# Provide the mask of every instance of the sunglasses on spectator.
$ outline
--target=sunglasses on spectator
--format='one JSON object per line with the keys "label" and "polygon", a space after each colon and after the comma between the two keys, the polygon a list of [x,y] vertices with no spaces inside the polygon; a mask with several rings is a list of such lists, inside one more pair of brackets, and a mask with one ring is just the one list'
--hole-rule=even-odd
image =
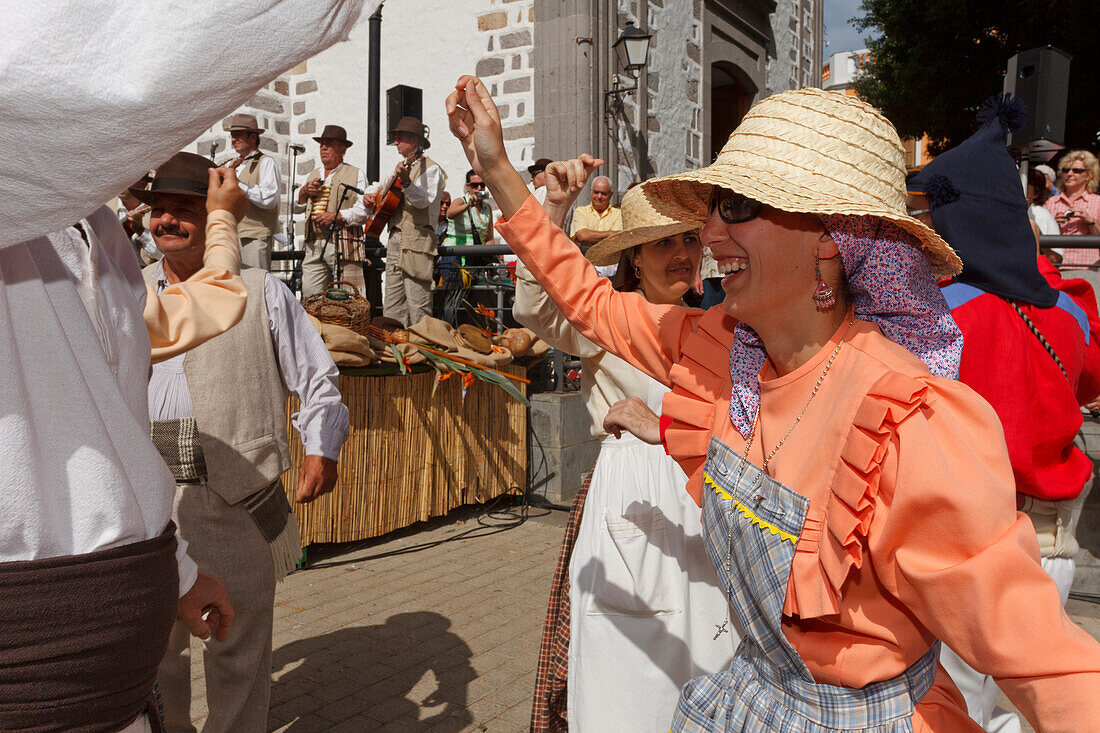
{"label": "sunglasses on spectator", "polygon": [[1061,171],[1063,174],[1069,172],[1076,174],[1083,174],[1087,172],[1087,168],[1072,167],[1074,168],[1062,168]]}
{"label": "sunglasses on spectator", "polygon": [[753,219],[758,215],[763,203],[721,187],[715,186],[712,191],[709,205],[708,216],[713,214],[717,210],[721,218],[725,223],[732,224],[745,222]]}
{"label": "sunglasses on spectator", "polygon": [[478,189],[483,189],[486,185],[482,182],[469,182],[467,185],[468,187]]}

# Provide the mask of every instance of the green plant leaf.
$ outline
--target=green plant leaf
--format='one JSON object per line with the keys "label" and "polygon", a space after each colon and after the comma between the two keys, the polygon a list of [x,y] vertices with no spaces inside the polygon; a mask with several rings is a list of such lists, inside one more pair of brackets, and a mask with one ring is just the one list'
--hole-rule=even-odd
{"label": "green plant leaf", "polygon": [[475,377],[488,383],[494,384],[503,389],[527,407],[530,407],[530,402],[513,382],[513,381],[501,374],[491,371],[479,369],[471,370]]}
{"label": "green plant leaf", "polygon": [[402,356],[394,343],[389,345],[392,354],[396,360],[402,375],[408,374],[408,369]]}

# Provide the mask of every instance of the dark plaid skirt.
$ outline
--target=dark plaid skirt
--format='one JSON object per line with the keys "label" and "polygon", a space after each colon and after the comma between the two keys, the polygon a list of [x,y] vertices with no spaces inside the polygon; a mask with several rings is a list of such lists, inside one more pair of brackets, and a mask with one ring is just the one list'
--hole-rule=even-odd
{"label": "dark plaid skirt", "polygon": [[542,640],[540,646],[530,726],[531,733],[564,733],[568,731],[567,704],[568,657],[570,633],[569,565],[592,475],[588,472],[572,504],[552,584]]}

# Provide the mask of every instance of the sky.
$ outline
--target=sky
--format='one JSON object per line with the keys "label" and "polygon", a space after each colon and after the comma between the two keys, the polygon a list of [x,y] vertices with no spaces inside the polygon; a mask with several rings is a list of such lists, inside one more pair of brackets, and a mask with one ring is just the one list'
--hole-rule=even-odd
{"label": "sky", "polygon": [[835,52],[859,50],[865,47],[859,33],[848,21],[859,14],[860,0],[825,0],[824,11],[825,39],[827,43],[824,52],[825,61]]}

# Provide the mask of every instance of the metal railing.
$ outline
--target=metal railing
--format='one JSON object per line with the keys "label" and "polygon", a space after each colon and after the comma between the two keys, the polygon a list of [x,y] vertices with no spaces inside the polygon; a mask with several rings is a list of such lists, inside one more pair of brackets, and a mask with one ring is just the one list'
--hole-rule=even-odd
{"label": "metal railing", "polygon": [[1047,248],[1092,249],[1100,249],[1100,235],[1040,235],[1040,246]]}

